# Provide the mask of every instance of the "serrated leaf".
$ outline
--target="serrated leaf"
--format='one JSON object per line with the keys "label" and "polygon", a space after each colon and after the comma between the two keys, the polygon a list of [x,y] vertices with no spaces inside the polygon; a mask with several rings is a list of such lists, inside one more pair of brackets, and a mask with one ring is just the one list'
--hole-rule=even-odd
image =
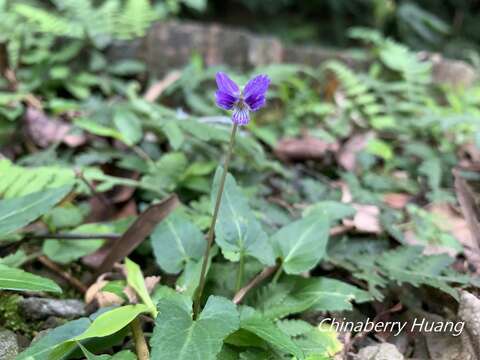
{"label": "serrated leaf", "polygon": [[168,215],[166,219],[157,226],[151,236],[151,241],[155,257],[158,264],[166,273],[176,274],[183,270],[187,263],[201,259],[204,253],[206,245],[206,241],[203,234],[198,227],[178,211]]}
{"label": "serrated leaf", "polygon": [[265,317],[260,313],[249,307],[242,307],[240,314],[240,328],[248,331],[256,335],[276,348],[284,352],[295,356],[299,359],[304,359],[303,351],[290,339],[290,337],[283,332],[269,319]]}
{"label": "serrated leaf", "polygon": [[157,311],[155,306],[152,300],[146,287],[144,278],[141,270],[139,266],[128,258],[125,259],[125,264],[127,275],[127,282],[136,292],[142,300],[145,305],[149,308],[151,313],[155,318],[157,315]]}
{"label": "serrated leaf", "polygon": [[328,217],[316,214],[296,221],[284,227],[272,236],[271,241],[275,250],[276,256],[281,258],[284,271],[289,274],[299,274],[315,267],[325,254],[329,233],[329,222]]}
{"label": "serrated leaf", "polygon": [[[225,254],[231,254],[232,258],[239,258],[241,254],[251,256],[257,259],[265,265],[273,265],[275,261],[272,247],[268,241],[267,235],[262,229],[248,205],[248,201],[242,193],[231,174],[227,174],[223,195],[215,230],[216,236],[215,240]],[[222,169],[218,168],[215,175],[213,188],[211,196],[213,205],[217,195]]]}
{"label": "serrated leaf", "polygon": [[68,185],[57,188],[44,190],[44,191],[33,193],[22,197],[9,199],[0,201],[0,236],[4,236],[14,231],[19,229],[33,221],[48,211],[65,197],[70,191],[73,185]]}
{"label": "serrated leaf", "polygon": [[47,278],[38,276],[24,271],[20,269],[8,267],[8,266],[0,264],[0,289],[4,290],[27,291],[44,291],[58,293],[62,292],[61,288],[53,281]]}
{"label": "serrated leaf", "polygon": [[150,343],[152,350],[151,359],[166,360],[190,360],[194,359],[215,360],[222,347],[223,341],[227,336],[239,328],[239,315],[234,304],[225,298],[211,296],[197,320],[192,319],[191,307],[185,305],[184,301],[170,297],[159,301],[158,305],[159,315],[156,320],[155,327]]}

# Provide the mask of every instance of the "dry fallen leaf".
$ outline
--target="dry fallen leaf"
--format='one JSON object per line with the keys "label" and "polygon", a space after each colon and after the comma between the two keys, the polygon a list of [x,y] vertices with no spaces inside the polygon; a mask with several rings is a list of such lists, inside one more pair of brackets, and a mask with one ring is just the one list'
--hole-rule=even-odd
{"label": "dry fallen leaf", "polygon": [[118,240],[108,243],[96,252],[83,258],[82,261],[89,266],[97,269],[95,277],[103,273],[111,270],[115,263],[122,260],[130,254],[145,238],[149,236],[157,224],[170,214],[180,203],[175,193],[159,203],[150,206],[147,210],[140,214],[134,222]]}
{"label": "dry fallen leaf", "polygon": [[479,218],[480,211],[474,197],[472,190],[464,178],[462,178],[458,171],[455,168],[453,172],[455,179],[455,188],[459,204],[463,215],[469,228],[471,237],[467,238],[465,234],[460,234],[464,237],[459,239],[461,242],[463,238],[464,244],[462,241],[465,248],[465,254],[470,263],[474,265],[478,272],[480,272],[480,216]]}
{"label": "dry fallen leaf", "polygon": [[284,161],[315,160],[322,159],[328,151],[334,152],[338,151],[338,143],[330,143],[314,137],[306,135],[301,138],[287,138],[283,139],[278,142],[274,151],[278,158]]}
{"label": "dry fallen leaf", "polygon": [[338,152],[337,155],[337,160],[340,165],[345,169],[349,171],[355,171],[357,163],[357,154],[365,148],[369,141],[373,136],[372,132],[357,134],[349,138],[349,140],[345,142]]}
{"label": "dry fallen leaf", "polygon": [[342,193],[341,200],[344,203],[352,205],[356,210],[356,212],[353,219],[343,219],[343,225],[353,228],[358,232],[371,233],[377,234],[382,232],[382,229],[379,218],[380,214],[380,210],[377,206],[373,205],[353,203],[353,197],[347,184],[340,180],[337,184],[340,188]]}
{"label": "dry fallen leaf", "polygon": [[96,301],[99,307],[105,307],[115,305],[120,305],[124,303],[124,299],[113,293],[112,292],[102,291],[103,287],[109,282],[105,280],[105,274],[97,278],[96,282],[89,287],[85,294],[85,303],[89,304],[94,301]]}
{"label": "dry fallen leaf", "polygon": [[35,144],[41,147],[46,147],[57,142],[62,142],[71,147],[77,147],[84,144],[86,141],[86,136],[83,134],[71,134],[72,125],[59,119],[54,119],[49,117],[42,111],[29,106],[26,111],[24,116],[25,130],[27,134]]}
{"label": "dry fallen leaf", "polygon": [[392,208],[397,209],[403,209],[408,204],[412,197],[412,196],[407,194],[401,193],[388,193],[383,196],[383,199],[386,204]]}
{"label": "dry fallen leaf", "polygon": [[[382,228],[379,219],[380,211],[378,207],[373,205],[353,204],[352,205],[357,211],[353,219],[353,225],[357,231],[362,232],[369,233],[373,233],[377,234],[382,232]],[[347,226],[348,224],[343,223]]]}

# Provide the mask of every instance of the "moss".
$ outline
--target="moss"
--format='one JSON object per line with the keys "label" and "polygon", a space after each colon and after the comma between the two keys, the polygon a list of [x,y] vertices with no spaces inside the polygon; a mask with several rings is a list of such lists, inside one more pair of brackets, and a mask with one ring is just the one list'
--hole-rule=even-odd
{"label": "moss", "polygon": [[3,292],[4,293],[0,292],[0,324],[4,327],[14,332],[18,333],[22,333],[27,335],[31,334],[34,330],[31,323],[27,323],[21,314],[21,310],[19,306],[19,301],[23,298],[17,294],[11,294]]}

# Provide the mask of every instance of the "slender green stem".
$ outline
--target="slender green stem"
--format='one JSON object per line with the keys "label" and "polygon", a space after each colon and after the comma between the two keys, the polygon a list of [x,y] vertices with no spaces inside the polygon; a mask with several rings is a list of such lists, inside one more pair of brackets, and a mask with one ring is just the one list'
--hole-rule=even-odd
{"label": "slender green stem", "polygon": [[240,289],[242,285],[244,273],[245,263],[245,257],[243,253],[241,253],[240,256],[239,264],[238,269],[236,282],[235,293],[237,293]]}
{"label": "slender green stem", "polygon": [[277,283],[283,271],[283,268],[281,264],[276,271],[274,276],[272,280],[272,283],[275,284]]}
{"label": "slender green stem", "polygon": [[218,215],[226,178],[231,157],[233,150],[235,137],[238,125],[234,124],[232,129],[228,149],[223,168],[223,172],[221,177],[213,214],[211,224],[207,236],[207,244],[203,260],[198,288],[195,295],[193,311],[194,318],[196,318],[199,312],[202,295],[206,280],[206,275],[210,249],[213,243],[214,235],[214,230]]}
{"label": "slender green stem", "polygon": [[130,324],[135,345],[137,356],[139,360],[148,360],[150,359],[148,346],[146,342],[142,327],[139,318],[137,317]]}

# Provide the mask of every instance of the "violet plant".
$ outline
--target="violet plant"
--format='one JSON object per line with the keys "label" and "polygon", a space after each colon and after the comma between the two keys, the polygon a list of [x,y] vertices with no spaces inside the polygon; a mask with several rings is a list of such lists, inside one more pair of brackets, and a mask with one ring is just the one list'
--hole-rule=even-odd
{"label": "violet plant", "polygon": [[216,223],[219,211],[230,161],[234,146],[235,138],[238,126],[244,126],[248,124],[250,120],[250,113],[257,111],[264,107],[266,102],[266,93],[270,84],[270,80],[268,76],[263,74],[256,76],[249,81],[241,91],[239,87],[228,75],[219,71],[216,75],[216,81],[218,88],[215,95],[217,106],[225,110],[232,111],[232,129],[230,139],[221,177],[220,183],[216,197],[214,210],[209,230],[207,234],[207,245],[204,256],[200,275],[200,279],[194,302],[194,318],[198,315],[203,291],[205,286],[207,268],[210,250],[213,243]]}

